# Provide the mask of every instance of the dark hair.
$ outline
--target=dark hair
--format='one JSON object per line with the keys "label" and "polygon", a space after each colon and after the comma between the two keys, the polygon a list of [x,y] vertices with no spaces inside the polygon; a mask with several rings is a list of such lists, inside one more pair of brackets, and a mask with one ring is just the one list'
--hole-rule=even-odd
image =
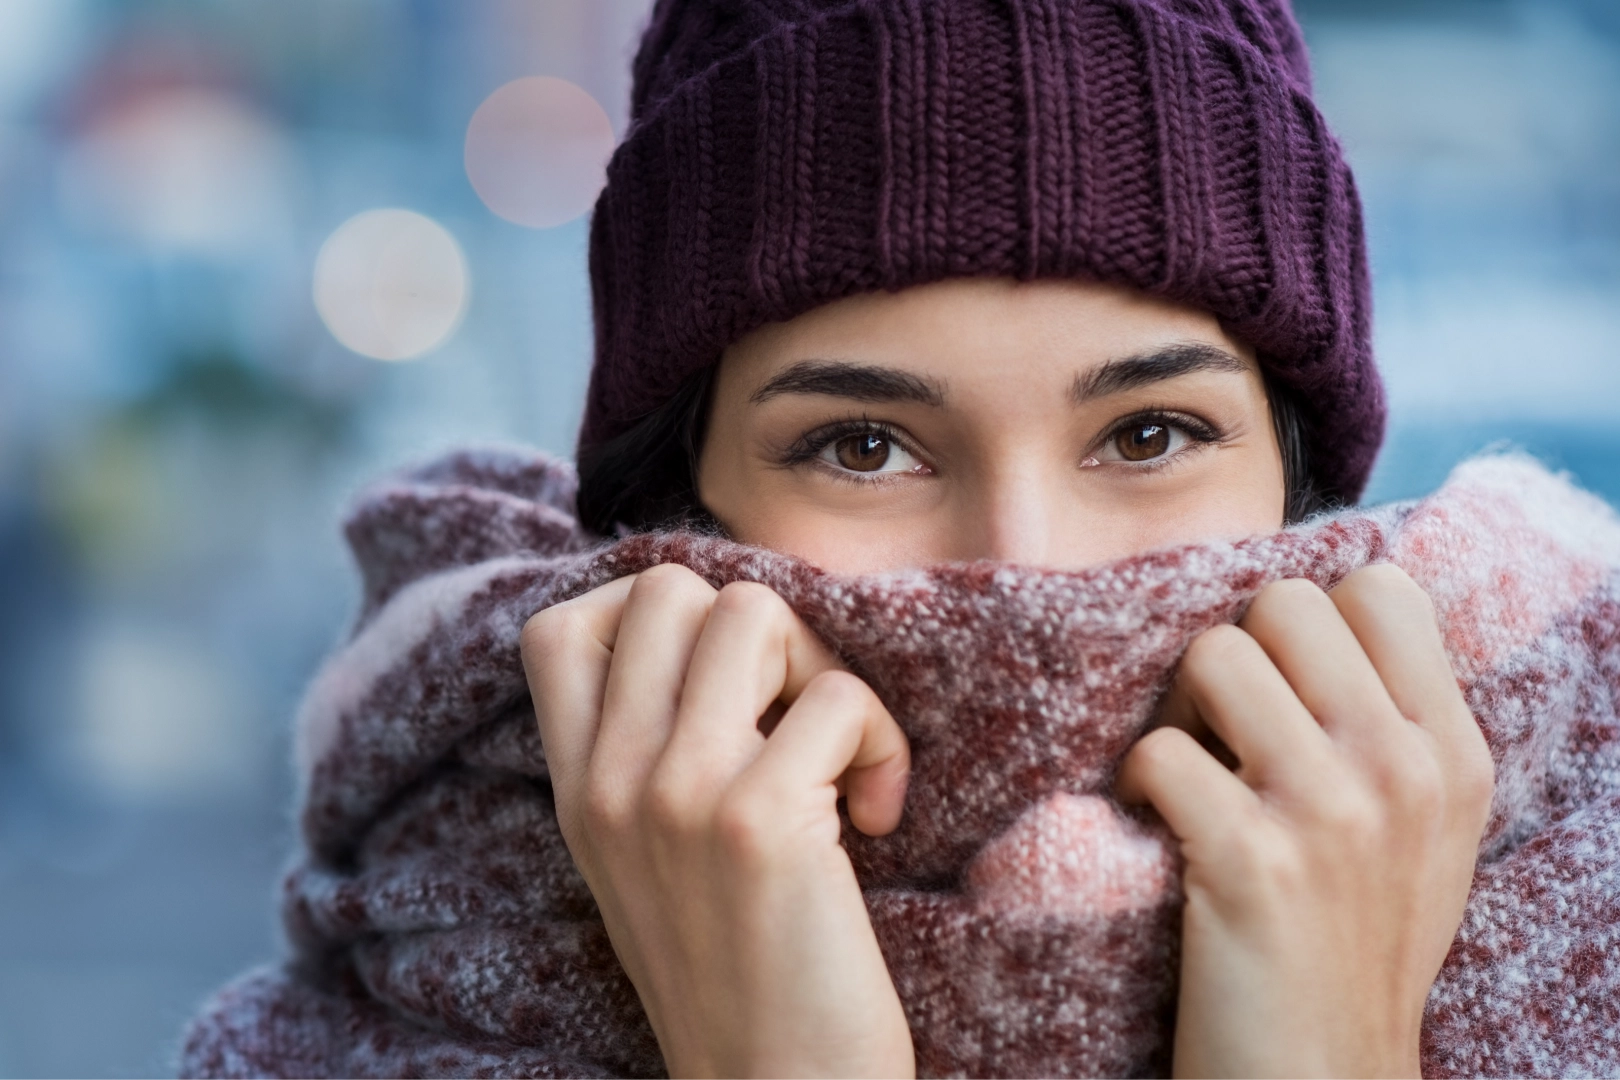
{"label": "dark hair", "polygon": [[1315,478],[1308,449],[1311,444],[1308,418],[1300,402],[1297,392],[1272,378],[1267,374],[1264,381],[1276,438],[1281,453],[1285,485],[1285,524],[1294,524],[1325,510],[1335,509],[1342,505],[1340,500],[1325,496]]}
{"label": "dark hair", "polygon": [[[686,381],[668,401],[616,438],[580,450],[577,512],[583,525],[601,535],[679,527],[717,533],[724,531],[702,505],[696,490],[697,464],[706,429],[715,367],[711,365]],[[1285,519],[1290,525],[1332,506],[1313,479],[1308,458],[1307,421],[1294,391],[1267,376],[1265,383],[1277,441],[1281,451],[1286,490]]]}

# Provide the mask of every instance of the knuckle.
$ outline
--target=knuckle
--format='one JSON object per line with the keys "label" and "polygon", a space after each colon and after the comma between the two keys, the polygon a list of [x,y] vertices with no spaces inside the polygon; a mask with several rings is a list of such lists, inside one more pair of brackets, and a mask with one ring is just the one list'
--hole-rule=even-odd
{"label": "knuckle", "polygon": [[1254,597],[1240,622],[1242,628],[1262,637],[1281,632],[1304,612],[1323,605],[1332,606],[1326,595],[1313,581],[1302,578],[1286,578],[1269,583]]}
{"label": "knuckle", "polygon": [[670,598],[692,595],[712,595],[714,590],[705,580],[692,570],[678,563],[660,563],[640,572],[631,588],[632,601],[664,601]]}
{"label": "knuckle", "polygon": [[1378,562],[1361,567],[1353,571],[1340,583],[1339,588],[1380,594],[1417,596],[1426,594],[1404,570],[1390,562]]}
{"label": "knuckle", "polygon": [[1247,818],[1234,824],[1225,838],[1220,855],[1222,862],[1236,872],[1236,878],[1248,889],[1262,896],[1290,896],[1301,892],[1306,875],[1306,868],[1294,845],[1262,820]]}
{"label": "knuckle", "polygon": [[1384,562],[1361,567],[1346,577],[1334,591],[1335,597],[1342,601],[1347,599],[1368,606],[1415,616],[1421,615],[1434,622],[1435,609],[1431,596],[1401,568],[1392,563]]}
{"label": "knuckle", "polygon": [[1447,781],[1440,764],[1428,753],[1414,753],[1402,757],[1395,779],[1400,800],[1407,813],[1421,819],[1433,818],[1443,812],[1447,799]]}
{"label": "knuckle", "polygon": [[1382,831],[1383,815],[1376,799],[1359,792],[1353,792],[1340,787],[1331,790],[1316,801],[1315,816],[1318,824],[1333,837],[1333,843],[1351,851],[1363,851],[1375,845]]}
{"label": "knuckle", "polygon": [[722,587],[715,601],[715,607],[717,611],[745,618],[778,619],[787,613],[785,602],[769,587],[758,582],[740,581],[729,583]]}
{"label": "knuckle", "polygon": [[698,812],[697,801],[687,785],[667,771],[658,771],[649,779],[641,800],[641,810],[649,827],[662,835],[679,837],[691,834],[698,827]]}
{"label": "knuckle", "polygon": [[1251,605],[1251,613],[1258,609],[1261,613],[1291,610],[1304,605],[1320,604],[1326,596],[1322,589],[1312,581],[1304,578],[1285,578],[1269,583],[1259,592]]}
{"label": "knuckle", "polygon": [[1179,728],[1169,727],[1159,727],[1143,735],[1131,749],[1129,755],[1136,758],[1138,767],[1157,772],[1185,752],[1190,736]]}
{"label": "knuckle", "polygon": [[839,712],[861,712],[877,702],[876,695],[862,679],[847,671],[834,669],[821,672],[810,679],[801,696],[813,696],[817,701],[824,702]]}
{"label": "knuckle", "polygon": [[771,851],[769,828],[771,817],[768,807],[762,805],[762,800],[747,790],[734,790],[721,800],[716,808],[713,820],[714,835],[721,848],[733,858],[743,862],[756,863],[764,860]]}
{"label": "knuckle", "polygon": [[630,802],[615,786],[605,782],[600,776],[589,776],[578,809],[578,818],[588,836],[612,836],[625,830],[630,823],[631,813]]}
{"label": "knuckle", "polygon": [[1178,728],[1166,726],[1153,729],[1142,736],[1126,753],[1120,765],[1119,776],[1121,780],[1144,796],[1155,788],[1162,788],[1175,774],[1177,764],[1184,757],[1193,741],[1190,735]]}
{"label": "knuckle", "polygon": [[1237,626],[1229,624],[1220,624],[1201,632],[1188,646],[1182,658],[1182,669],[1194,672],[1229,666],[1250,656],[1254,647],[1254,642],[1246,632]]}
{"label": "knuckle", "polygon": [[546,658],[564,650],[573,635],[574,617],[567,604],[562,604],[543,609],[528,618],[520,633],[520,652],[526,658]]}

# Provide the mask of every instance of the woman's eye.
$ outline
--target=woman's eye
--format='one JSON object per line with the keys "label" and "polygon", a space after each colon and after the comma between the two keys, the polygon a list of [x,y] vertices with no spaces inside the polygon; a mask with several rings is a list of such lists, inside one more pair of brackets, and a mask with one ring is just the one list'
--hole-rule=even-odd
{"label": "woman's eye", "polygon": [[1124,459],[1131,461],[1143,461],[1161,456],[1168,451],[1171,441],[1171,431],[1169,427],[1156,423],[1143,423],[1130,426],[1115,435],[1114,442],[1116,448]]}
{"label": "woman's eye", "polygon": [[1100,455],[1101,459],[1129,463],[1143,463],[1167,457],[1181,450],[1191,441],[1186,433],[1177,426],[1161,420],[1145,420],[1130,423],[1114,432],[1108,439]]}
{"label": "woman's eye", "polygon": [[829,443],[819,455],[822,459],[847,471],[859,473],[902,472],[917,470],[919,463],[913,456],[896,442],[881,432],[872,431],[842,436]]}

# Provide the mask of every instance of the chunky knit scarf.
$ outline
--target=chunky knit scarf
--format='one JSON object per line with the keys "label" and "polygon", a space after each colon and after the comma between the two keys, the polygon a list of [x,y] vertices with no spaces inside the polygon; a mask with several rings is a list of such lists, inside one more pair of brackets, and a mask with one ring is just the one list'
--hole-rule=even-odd
{"label": "chunky knit scarf", "polygon": [[664,560],[683,562],[717,584],[746,578],[769,584],[874,687],[912,738],[914,771],[902,826],[888,838],[845,835],[926,1074],[1137,1075],[1167,1070],[1177,968],[1178,871],[1165,833],[1121,811],[1108,795],[1116,762],[1146,727],[1183,647],[1204,628],[1235,619],[1266,582],[1301,575],[1327,588],[1369,561],[1402,565],[1435,599],[1456,672],[1496,757],[1497,792],[1466,917],[1427,1006],[1421,1058],[1429,1075],[1616,1075],[1620,1064],[1620,522],[1610,509],[1521,457],[1489,457],[1464,465],[1436,495],[1416,503],[1342,512],[1265,538],[1160,551],[1078,573],[975,562],[851,579],[831,576],[785,556],[689,534],[635,536],[606,545],[581,533],[571,517],[572,473],[546,458],[486,451],[457,454],[379,485],[361,497],[346,527],[364,577],[364,604],[353,634],[316,677],[299,718],[302,844],[282,889],[291,959],[244,975],[208,1002],[185,1036],[180,1069],[194,1076],[632,1075],[662,1072],[657,1044],[557,831],[547,773],[517,652],[519,629],[533,611]]}

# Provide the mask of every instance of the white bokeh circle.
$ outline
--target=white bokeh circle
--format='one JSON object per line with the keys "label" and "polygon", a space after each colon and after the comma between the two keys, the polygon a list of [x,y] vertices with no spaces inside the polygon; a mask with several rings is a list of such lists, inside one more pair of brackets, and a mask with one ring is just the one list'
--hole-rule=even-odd
{"label": "white bokeh circle", "polygon": [[489,210],[507,220],[530,227],[547,228],[563,224],[589,211],[606,180],[606,164],[615,144],[611,122],[598,102],[586,90],[567,80],[549,76],[529,76],[504,84],[483,101],[469,122],[465,145],[465,167],[472,186]]}
{"label": "white bokeh circle", "polygon": [[315,306],[324,324],[338,341],[356,353],[379,360],[414,359],[443,343],[455,331],[466,308],[469,278],[466,261],[453,235],[432,219],[405,209],[389,208],[366,211],[347,220],[327,238],[316,257],[313,290]]}
{"label": "white bokeh circle", "polygon": [[111,106],[59,158],[58,189],[66,215],[78,224],[126,236],[160,250],[222,256],[251,254],[287,228],[295,159],[283,130],[248,102],[200,87],[154,91]]}

